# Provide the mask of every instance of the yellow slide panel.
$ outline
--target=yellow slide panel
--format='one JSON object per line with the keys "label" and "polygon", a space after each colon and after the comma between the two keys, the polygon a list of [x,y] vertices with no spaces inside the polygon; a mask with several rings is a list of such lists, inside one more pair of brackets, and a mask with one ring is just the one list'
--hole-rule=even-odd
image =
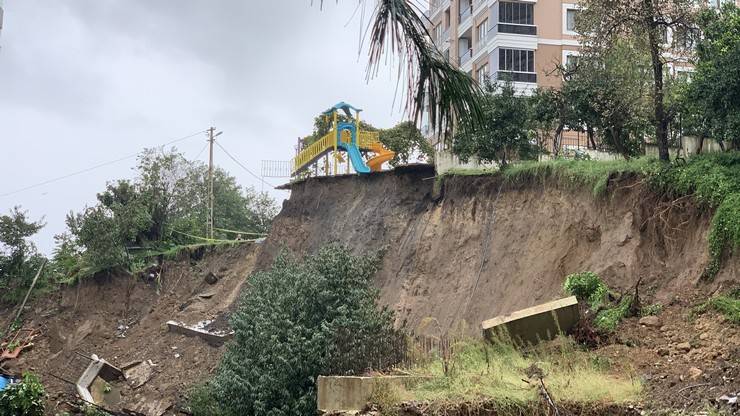
{"label": "yellow slide panel", "polygon": [[386,149],[380,142],[376,142],[369,144],[368,149],[373,152],[377,155],[374,157],[369,159],[366,163],[370,169],[374,172],[381,172],[383,163],[389,161],[395,157],[395,152]]}

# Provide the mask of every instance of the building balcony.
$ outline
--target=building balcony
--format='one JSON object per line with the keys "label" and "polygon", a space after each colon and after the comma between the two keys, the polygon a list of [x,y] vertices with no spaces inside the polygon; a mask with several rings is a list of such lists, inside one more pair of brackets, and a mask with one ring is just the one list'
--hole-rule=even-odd
{"label": "building balcony", "polygon": [[537,36],[537,26],[533,25],[529,25],[509,23],[504,23],[500,22],[494,26],[488,31],[491,32],[512,34],[523,35],[528,35]]}
{"label": "building balcony", "polygon": [[537,83],[537,73],[519,72],[507,71],[499,70],[496,74],[496,79],[502,81],[506,81],[526,83]]}
{"label": "building balcony", "polygon": [[472,59],[473,55],[473,50],[471,49],[467,49],[463,54],[459,56],[460,62],[460,66],[464,65]]}
{"label": "building balcony", "polygon": [[472,17],[472,6],[470,5],[460,12],[459,17],[459,24],[462,25],[462,24],[468,22],[466,21]]}
{"label": "building balcony", "polygon": [[430,12],[430,19],[434,17],[437,13],[445,9],[450,6],[450,0],[437,0],[431,3]]}

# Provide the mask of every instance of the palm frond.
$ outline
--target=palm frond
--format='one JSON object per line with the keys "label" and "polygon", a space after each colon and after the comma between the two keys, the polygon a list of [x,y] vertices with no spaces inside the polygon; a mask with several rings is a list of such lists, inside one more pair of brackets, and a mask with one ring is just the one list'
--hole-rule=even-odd
{"label": "palm frond", "polygon": [[[432,41],[432,37],[427,28],[429,21],[421,8],[413,3],[420,0],[358,0],[358,2],[377,1],[373,17],[374,21],[370,29],[367,75],[369,79],[377,75],[384,57],[390,55],[399,61],[398,76],[400,80],[405,79],[404,111],[418,124],[425,114],[428,114],[430,126],[439,137],[444,137],[451,129],[456,121],[463,121],[472,126],[478,125],[483,116],[480,101],[481,91],[477,83],[466,73],[453,66],[444,56]],[[319,4],[323,7],[324,0]]]}
{"label": "palm frond", "polygon": [[481,92],[476,82],[466,73],[453,66],[442,54],[434,44],[427,28],[428,20],[421,9],[410,0],[378,0],[374,15],[374,22],[371,28],[369,43],[368,77],[375,76],[386,53],[393,54],[399,61],[399,77],[406,77],[405,111],[417,122],[428,112],[430,127],[441,137],[452,127],[456,120],[468,120],[474,125],[483,117],[479,98]]}

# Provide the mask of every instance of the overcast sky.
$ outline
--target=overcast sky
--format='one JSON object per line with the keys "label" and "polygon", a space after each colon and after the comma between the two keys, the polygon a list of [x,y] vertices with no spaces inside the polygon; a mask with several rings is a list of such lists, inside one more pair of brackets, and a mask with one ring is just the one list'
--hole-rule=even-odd
{"label": "overcast sky", "polygon": [[[133,158],[47,185],[6,195],[21,188],[137,153],[144,147],[152,147],[214,126],[225,132],[218,141],[247,167],[259,174],[261,160],[289,160],[297,137],[310,133],[314,115],[342,99],[365,109],[364,118],[377,126],[390,126],[404,117],[401,111],[394,109],[395,85],[392,66],[368,84],[365,80],[366,53],[358,57],[361,13],[356,0],[326,1],[323,10],[309,0],[3,0],[5,16],[0,42],[0,211],[4,213],[17,204],[30,211],[31,218],[45,217],[47,225],[35,240],[42,252],[51,253],[54,235],[64,231],[64,214],[93,203],[107,181],[133,176]],[[245,185],[261,189],[261,184],[216,148],[216,161]],[[191,159],[204,148],[204,134],[176,144]],[[278,200],[288,196],[284,191],[270,191]],[[207,152],[201,152],[199,159],[206,160]],[[267,179],[274,184],[281,179]]]}

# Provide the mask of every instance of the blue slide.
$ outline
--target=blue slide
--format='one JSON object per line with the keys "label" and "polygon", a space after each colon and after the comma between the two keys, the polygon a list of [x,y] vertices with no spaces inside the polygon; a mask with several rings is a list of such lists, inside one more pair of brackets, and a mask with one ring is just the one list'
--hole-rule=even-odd
{"label": "blue slide", "polygon": [[357,173],[362,174],[368,174],[372,171],[365,163],[363,159],[360,150],[355,144],[340,142],[338,145],[339,147],[347,152],[352,163],[353,167]]}

